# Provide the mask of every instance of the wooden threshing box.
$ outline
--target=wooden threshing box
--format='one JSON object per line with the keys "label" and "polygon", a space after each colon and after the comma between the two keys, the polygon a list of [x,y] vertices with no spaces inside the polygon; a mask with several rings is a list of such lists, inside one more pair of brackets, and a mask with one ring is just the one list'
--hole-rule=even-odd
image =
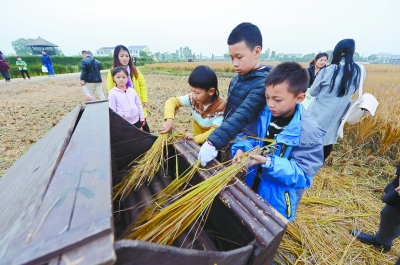
{"label": "wooden threshing box", "polygon": [[[150,148],[157,137],[139,130],[109,109],[107,100],[87,104],[84,109],[79,105],[27,151],[9,170],[0,180],[0,264],[48,264],[52,265],[71,264],[149,264],[153,265],[166,264],[216,264],[220,265],[271,264],[287,225],[287,220],[283,217],[240,181],[231,184],[215,200],[201,234],[195,241],[193,232],[189,231],[176,240],[173,246],[167,246],[134,240],[117,240],[125,228],[135,219],[142,208],[138,206],[164,187],[174,178],[177,161],[180,173],[196,160],[198,146],[192,142],[180,141],[169,149],[170,154],[178,154],[178,160],[170,159],[167,167],[174,170],[159,172],[149,185],[143,185],[139,191],[131,193],[126,200],[112,202],[112,186],[119,182],[127,165],[135,158]],[[197,183],[213,174],[216,169],[198,172],[192,181]],[[215,161],[209,167],[215,166],[219,163]]]}

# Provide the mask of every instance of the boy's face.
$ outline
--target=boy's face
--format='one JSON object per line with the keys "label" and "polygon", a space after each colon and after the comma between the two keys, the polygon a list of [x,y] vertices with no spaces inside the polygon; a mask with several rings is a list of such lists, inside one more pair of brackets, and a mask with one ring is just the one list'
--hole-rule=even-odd
{"label": "boy's face", "polygon": [[231,60],[237,74],[244,75],[250,72],[250,71],[259,67],[259,57],[261,53],[261,47],[257,46],[252,50],[248,47],[245,41],[242,41],[235,44],[229,45],[229,51]]}
{"label": "boy's face", "polygon": [[278,84],[274,86],[269,84],[266,88],[265,93],[267,105],[271,112],[272,116],[277,117],[288,117],[294,113],[297,104],[303,101],[305,97],[305,93],[301,93],[296,96],[295,94],[288,91],[288,85],[285,81],[284,83]]}
{"label": "boy's face", "polygon": [[215,88],[212,88],[207,91],[201,88],[190,87],[191,89],[191,93],[194,100],[198,103],[205,105],[211,104],[212,102],[212,96],[213,96],[215,92]]}
{"label": "boy's face", "polygon": [[18,62],[19,61],[23,60],[21,58],[17,58]]}

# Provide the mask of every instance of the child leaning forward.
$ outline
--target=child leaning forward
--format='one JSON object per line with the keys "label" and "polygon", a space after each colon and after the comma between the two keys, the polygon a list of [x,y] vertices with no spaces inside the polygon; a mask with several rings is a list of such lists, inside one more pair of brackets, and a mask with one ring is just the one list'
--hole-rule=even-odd
{"label": "child leaning forward", "polygon": [[[267,155],[251,155],[251,164],[244,182],[255,191],[285,217],[291,222],[294,218],[304,190],[310,186],[314,176],[323,164],[323,138],[326,132],[321,129],[313,118],[309,116],[303,106],[299,103],[304,100],[309,80],[309,76],[306,69],[302,68],[298,63],[286,62],[277,66],[270,72],[265,81],[266,85],[265,94],[267,103],[256,119],[243,129],[242,133],[237,136],[232,148],[233,163],[240,161],[241,155],[256,146],[263,147],[272,141],[275,152]],[[259,139],[266,138],[266,142]]]}
{"label": "child leaning forward", "polygon": [[143,112],[142,105],[136,92],[133,88],[127,86],[128,74],[127,70],[123,67],[117,67],[112,70],[112,77],[116,85],[115,87],[110,90],[108,98],[109,102],[109,107],[115,112],[137,128],[141,128],[145,123],[144,113]]}
{"label": "child leaning forward", "polygon": [[192,92],[182,97],[168,99],[165,104],[165,112],[164,117],[165,121],[161,128],[161,133],[166,133],[172,130],[174,123],[175,113],[179,107],[190,107],[192,110],[192,117],[193,133],[186,133],[185,138],[193,141],[198,144],[203,144],[214,129],[220,126],[223,121],[223,116],[226,104],[224,100],[219,97],[218,84],[218,80],[216,74],[210,67],[201,65],[196,67],[190,75],[188,81]]}

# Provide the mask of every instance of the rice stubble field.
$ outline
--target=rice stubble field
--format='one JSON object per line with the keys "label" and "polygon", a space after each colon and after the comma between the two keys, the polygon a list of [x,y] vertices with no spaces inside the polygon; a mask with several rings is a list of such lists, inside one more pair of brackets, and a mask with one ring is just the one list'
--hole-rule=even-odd
{"label": "rice stubble field", "polygon": [[[379,222],[379,213],[384,205],[380,200],[385,186],[394,176],[396,162],[400,162],[400,111],[399,107],[400,66],[380,65],[366,65],[367,77],[364,87],[364,92],[369,92],[376,96],[380,103],[375,117],[369,117],[361,123],[345,128],[345,139],[338,142],[327,162],[314,178],[311,188],[306,191],[301,202],[296,219],[290,226],[280,246],[280,253],[290,253],[291,258],[286,262],[300,264],[393,264],[400,255],[399,239],[395,240],[392,250],[388,253],[382,253],[373,247],[362,244],[349,235],[349,229],[361,229],[365,232],[373,233],[377,231]],[[10,84],[0,83],[0,170],[0,176],[4,175],[14,162],[22,155],[39,139],[78,104],[84,105],[85,101],[79,82],[79,74],[66,77],[59,75],[54,78],[33,78],[29,81],[14,79]],[[143,68],[149,95],[149,115],[147,119],[153,133],[157,134],[163,121],[164,103],[167,98],[183,95],[189,92],[188,74],[198,63],[183,63],[181,64],[155,64]],[[212,63],[209,65],[218,72],[220,95],[225,98],[232,75],[232,68],[229,62]],[[190,109],[180,109],[175,124],[182,130],[191,130]],[[103,89],[106,95],[106,84],[104,75]]]}

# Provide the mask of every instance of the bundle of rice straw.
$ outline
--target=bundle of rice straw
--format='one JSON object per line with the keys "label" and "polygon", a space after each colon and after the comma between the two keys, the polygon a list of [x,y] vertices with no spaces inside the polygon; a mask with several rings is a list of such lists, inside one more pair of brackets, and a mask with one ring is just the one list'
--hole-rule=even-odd
{"label": "bundle of rice straw", "polygon": [[150,219],[152,215],[166,207],[169,202],[170,204],[170,199],[181,191],[185,189],[194,175],[197,171],[200,165],[200,161],[193,164],[179,176],[174,179],[170,184],[158,193],[154,195],[154,197],[152,200],[140,214],[134,223],[132,223],[130,227],[128,227],[124,236],[125,237],[132,231],[137,227],[143,224]]}
{"label": "bundle of rice straw", "polygon": [[113,187],[116,191],[114,195],[113,200],[115,200],[121,193],[121,199],[125,199],[128,194],[133,190],[138,190],[142,184],[146,182],[150,182],[159,169],[164,163],[168,156],[168,152],[166,146],[182,138],[182,135],[178,133],[166,133],[158,135],[159,136],[150,149],[130,163],[130,165],[135,164],[127,175],[122,182]]}
{"label": "bundle of rice straw", "polygon": [[204,181],[183,191],[168,199],[169,205],[152,215],[144,224],[134,225],[132,231],[126,233],[126,239],[136,239],[160,244],[171,245],[176,238],[180,235],[193,223],[204,221],[207,217],[213,201],[217,194],[225,188],[228,184],[243,168],[247,168],[250,163],[249,155],[259,153],[263,150],[261,148],[257,148],[245,154],[239,163],[233,164]]}

